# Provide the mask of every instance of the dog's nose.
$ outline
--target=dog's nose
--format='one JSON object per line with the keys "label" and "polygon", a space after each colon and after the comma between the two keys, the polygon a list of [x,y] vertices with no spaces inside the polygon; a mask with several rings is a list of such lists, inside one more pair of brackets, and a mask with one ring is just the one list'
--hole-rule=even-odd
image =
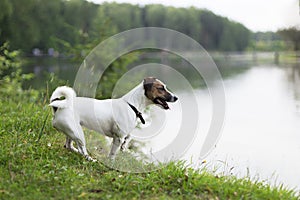
{"label": "dog's nose", "polygon": [[174,96],[173,99],[175,103],[178,99],[178,97]]}

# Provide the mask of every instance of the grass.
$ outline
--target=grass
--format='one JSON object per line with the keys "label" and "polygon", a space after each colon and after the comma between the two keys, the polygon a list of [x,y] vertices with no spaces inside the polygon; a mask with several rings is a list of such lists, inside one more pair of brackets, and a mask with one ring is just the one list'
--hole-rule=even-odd
{"label": "grass", "polygon": [[[300,199],[296,192],[282,187],[275,188],[260,182],[251,182],[250,178],[238,179],[232,176],[218,176],[205,170],[197,171],[187,167],[182,162],[172,163],[158,170],[146,173],[125,173],[112,170],[99,163],[88,162],[80,155],[70,152],[63,148],[64,138],[63,134],[57,132],[51,125],[51,112],[45,103],[31,102],[25,98],[19,98],[15,99],[0,97],[0,199],[116,199],[273,199]],[[42,136],[39,134],[43,128]]]}

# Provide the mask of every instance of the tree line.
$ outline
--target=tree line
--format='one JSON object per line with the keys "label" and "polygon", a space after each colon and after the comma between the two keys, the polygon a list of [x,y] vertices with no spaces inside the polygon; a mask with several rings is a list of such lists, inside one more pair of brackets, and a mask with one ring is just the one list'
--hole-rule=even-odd
{"label": "tree line", "polygon": [[289,27],[291,28],[283,29],[279,30],[278,32],[290,45],[294,51],[299,51],[300,49],[300,32],[299,27]]}
{"label": "tree line", "polygon": [[161,5],[149,5],[143,6],[127,4],[108,3],[104,3],[100,5],[83,0],[8,0],[0,0],[0,42],[3,43],[9,40],[11,48],[15,49],[19,49],[26,53],[30,54],[35,47],[45,51],[52,48],[60,52],[64,52],[69,50],[76,46],[80,48],[81,45],[96,44],[113,34],[133,28],[144,27],[163,27],[173,29],[186,34],[196,40],[208,50],[229,51],[242,51],[252,46],[253,38],[253,33],[242,24],[232,21],[224,17],[218,16],[208,10],[198,9],[193,7],[187,8],[181,8],[169,7]]}

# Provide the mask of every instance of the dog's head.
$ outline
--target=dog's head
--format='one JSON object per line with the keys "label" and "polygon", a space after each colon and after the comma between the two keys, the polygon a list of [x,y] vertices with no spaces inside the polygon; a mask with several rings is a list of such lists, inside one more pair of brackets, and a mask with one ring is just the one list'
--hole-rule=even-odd
{"label": "dog's head", "polygon": [[169,91],[167,89],[164,83],[157,79],[152,77],[149,77],[144,79],[143,84],[145,92],[145,96],[155,104],[160,106],[164,109],[169,109],[168,103],[166,102],[173,102],[177,101],[178,98],[173,94]]}

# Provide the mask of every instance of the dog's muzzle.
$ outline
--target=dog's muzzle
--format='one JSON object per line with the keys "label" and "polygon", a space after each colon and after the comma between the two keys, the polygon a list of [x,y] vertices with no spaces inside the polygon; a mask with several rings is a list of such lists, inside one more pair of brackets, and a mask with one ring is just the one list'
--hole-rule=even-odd
{"label": "dog's muzzle", "polygon": [[166,109],[170,109],[168,103],[166,102],[175,102],[179,99],[176,96],[172,95],[168,95],[167,98],[157,97],[153,100],[154,103],[159,105],[163,107],[161,108],[168,110]]}
{"label": "dog's muzzle", "polygon": [[172,96],[170,100],[170,101],[167,102],[176,102],[178,99],[178,97],[174,96]]}

